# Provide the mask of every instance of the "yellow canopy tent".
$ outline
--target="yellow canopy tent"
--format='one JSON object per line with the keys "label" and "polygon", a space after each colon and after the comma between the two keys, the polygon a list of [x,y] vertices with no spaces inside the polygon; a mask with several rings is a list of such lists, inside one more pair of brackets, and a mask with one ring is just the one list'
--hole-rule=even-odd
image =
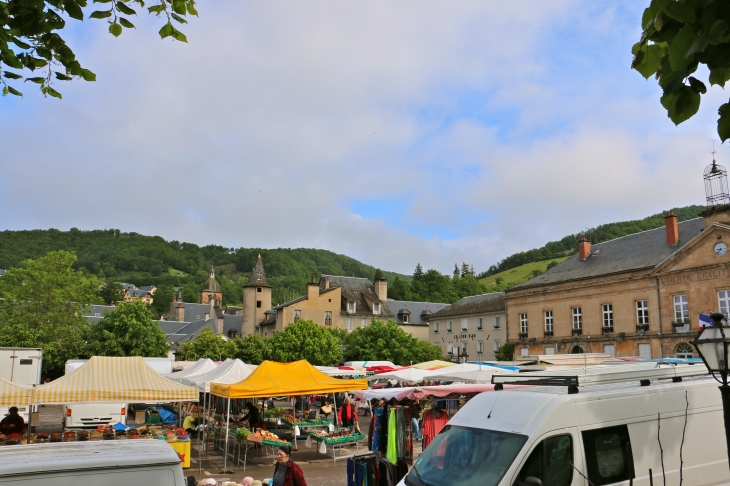
{"label": "yellow canopy tent", "polygon": [[184,386],[163,377],[146,364],[142,357],[105,357],[95,356],[82,366],[68,374],[48,384],[36,386],[33,395],[32,404],[59,404],[83,402],[139,403],[146,402],[198,401],[198,391],[196,387]]}
{"label": "yellow canopy tent", "polygon": [[25,406],[31,404],[33,386],[15,384],[0,377],[0,407]]}
{"label": "yellow canopy tent", "polygon": [[444,368],[454,366],[455,363],[448,362],[440,360],[434,360],[412,365],[413,368],[428,370],[432,370]]}
{"label": "yellow canopy tent", "polygon": [[301,395],[324,394],[368,389],[368,383],[366,379],[344,380],[327,376],[305,360],[288,363],[282,363],[271,361],[265,361],[252,373],[246,379],[234,384],[211,383],[210,389],[211,393],[217,396],[234,399],[268,397],[290,395]]}

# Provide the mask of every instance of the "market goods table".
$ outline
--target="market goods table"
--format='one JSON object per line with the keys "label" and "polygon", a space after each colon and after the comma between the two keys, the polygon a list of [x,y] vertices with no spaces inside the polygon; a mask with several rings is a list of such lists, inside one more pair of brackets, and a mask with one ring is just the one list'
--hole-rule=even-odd
{"label": "market goods table", "polygon": [[[346,459],[358,454],[359,454],[359,441],[364,440],[365,436],[360,433],[347,433],[337,432],[330,435],[331,434],[321,435],[314,433],[309,434],[311,439],[325,446],[330,446],[332,450],[333,462],[335,462],[339,459]],[[337,449],[339,448],[341,453],[343,447],[354,444],[356,449],[356,454],[350,454],[337,456]]]}

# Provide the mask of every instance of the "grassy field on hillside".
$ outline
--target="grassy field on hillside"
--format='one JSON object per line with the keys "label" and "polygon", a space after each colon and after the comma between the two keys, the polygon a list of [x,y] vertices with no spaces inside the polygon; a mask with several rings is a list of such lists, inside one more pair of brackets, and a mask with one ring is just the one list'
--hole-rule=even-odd
{"label": "grassy field on hillside", "polygon": [[532,277],[534,271],[544,272],[547,268],[548,264],[554,261],[559,263],[567,259],[569,256],[537,262],[528,263],[479,280],[479,282],[487,286],[488,292],[502,291],[512,286],[516,285],[525,281]]}

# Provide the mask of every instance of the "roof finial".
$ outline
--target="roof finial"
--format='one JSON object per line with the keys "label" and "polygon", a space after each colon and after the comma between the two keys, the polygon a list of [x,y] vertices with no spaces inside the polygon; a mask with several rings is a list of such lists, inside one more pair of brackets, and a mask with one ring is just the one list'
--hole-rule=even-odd
{"label": "roof finial", "polygon": [[716,164],[715,155],[716,154],[715,147],[715,140],[712,141],[713,149],[711,153],[713,157],[712,168],[711,173],[717,173],[718,171]]}
{"label": "roof finial", "polygon": [[213,265],[211,265],[211,268],[209,274],[210,272],[210,277],[213,278],[214,278],[215,274],[215,270]]}

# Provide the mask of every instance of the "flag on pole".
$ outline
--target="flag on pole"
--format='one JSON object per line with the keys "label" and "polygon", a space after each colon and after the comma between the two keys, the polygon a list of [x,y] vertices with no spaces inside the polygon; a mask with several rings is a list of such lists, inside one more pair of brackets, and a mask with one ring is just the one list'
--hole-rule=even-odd
{"label": "flag on pole", "polygon": [[713,322],[709,315],[704,314],[700,312],[699,324],[699,328],[702,329],[707,326],[712,326]]}

